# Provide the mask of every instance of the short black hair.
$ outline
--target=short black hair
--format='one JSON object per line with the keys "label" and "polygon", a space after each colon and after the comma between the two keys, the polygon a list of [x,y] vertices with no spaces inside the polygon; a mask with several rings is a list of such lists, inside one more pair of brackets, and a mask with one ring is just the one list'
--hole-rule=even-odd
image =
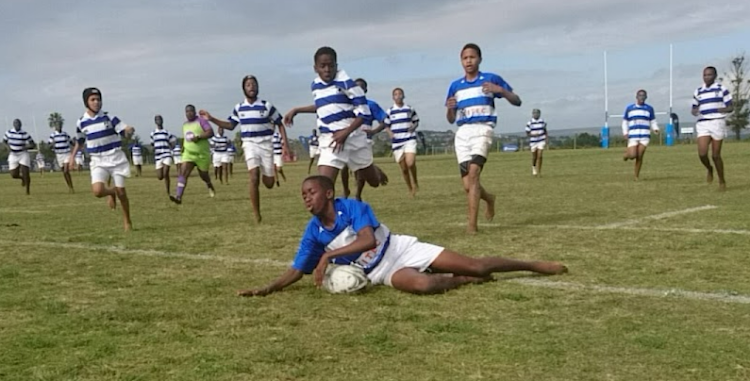
{"label": "short black hair", "polygon": [[334,62],[337,62],[337,54],[336,52],[333,48],[326,46],[319,48],[316,52],[314,56],[314,62],[317,62],[320,57],[324,55],[330,55],[333,59]]}
{"label": "short black hair", "polygon": [[313,175],[306,178],[303,183],[310,181],[315,181],[326,191],[330,190],[335,192],[335,185],[333,181],[329,177],[320,175]]}
{"label": "short black hair", "polygon": [[639,89],[636,94],[637,95],[641,93],[645,93],[643,94],[647,96],[648,94],[646,90],[644,89]]}
{"label": "short black hair", "polygon": [[708,66],[703,70],[712,70],[714,73],[714,75],[717,75],[717,69],[713,66]]}
{"label": "short black hair", "polygon": [[468,49],[472,49],[476,51],[479,58],[483,57],[482,56],[482,54],[481,50],[477,44],[473,43],[468,43],[462,48],[461,53]]}
{"label": "short black hair", "polygon": [[361,82],[363,84],[362,89],[365,93],[367,92],[368,84],[366,80],[362,78],[357,78],[354,82],[357,84]]}
{"label": "short black hair", "polygon": [[405,94],[404,90],[402,88],[398,87],[397,87],[392,90],[392,94],[396,92],[397,90],[402,92],[402,94]]}
{"label": "short black hair", "polygon": [[185,106],[186,109],[191,108],[191,109],[195,110],[195,106],[191,104],[189,104]]}

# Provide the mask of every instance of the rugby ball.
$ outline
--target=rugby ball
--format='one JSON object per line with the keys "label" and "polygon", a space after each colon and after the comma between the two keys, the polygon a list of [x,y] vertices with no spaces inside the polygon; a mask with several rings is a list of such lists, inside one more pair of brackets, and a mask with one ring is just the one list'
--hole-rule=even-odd
{"label": "rugby ball", "polygon": [[189,141],[187,142],[191,142],[195,139],[195,135],[192,131],[188,131],[185,135],[185,140]]}
{"label": "rugby ball", "polygon": [[335,294],[348,293],[356,292],[366,287],[368,283],[368,279],[363,270],[359,267],[348,265],[330,265],[327,270],[323,282],[323,287],[327,292]]}

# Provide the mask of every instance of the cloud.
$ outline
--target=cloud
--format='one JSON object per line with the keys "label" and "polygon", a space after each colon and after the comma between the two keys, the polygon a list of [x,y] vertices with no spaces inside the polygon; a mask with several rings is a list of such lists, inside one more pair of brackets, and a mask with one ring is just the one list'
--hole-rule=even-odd
{"label": "cloud", "polygon": [[[260,78],[262,94],[283,110],[311,102],[312,54],[321,45],[331,45],[339,51],[341,66],[354,76],[365,76],[370,83],[370,96],[386,106],[390,103],[390,90],[397,85],[407,89],[408,101],[420,110],[424,128],[447,129],[442,105],[449,82],[462,74],[457,51],[470,40],[484,47],[484,69],[502,74],[517,89],[525,104],[520,110],[500,102],[501,131],[520,129],[534,104],[543,108],[552,126],[601,125],[603,109],[601,50],[612,50],[611,104],[618,109],[631,100],[635,87],[648,87],[653,101],[662,104],[668,94],[665,63],[638,52],[674,41],[687,46],[695,40],[748,31],[743,15],[750,11],[750,2],[730,1],[718,5],[695,0],[633,1],[570,0],[566,2],[547,0],[506,1],[494,0],[388,0],[245,1],[173,0],[117,2],[32,0],[0,3],[0,49],[4,56],[0,82],[0,117],[33,116],[41,120],[51,111],[61,111],[70,123],[82,112],[80,94],[84,87],[95,85],[104,91],[105,107],[137,127],[144,137],[156,113],[162,114],[171,126],[179,125],[185,103],[193,103],[221,116],[240,100],[239,78],[251,72]],[[701,64],[726,59],[732,53],[727,46],[704,57],[697,53],[675,69],[675,101],[681,104],[696,85]],[[315,121],[303,118],[296,128],[306,132]]]}

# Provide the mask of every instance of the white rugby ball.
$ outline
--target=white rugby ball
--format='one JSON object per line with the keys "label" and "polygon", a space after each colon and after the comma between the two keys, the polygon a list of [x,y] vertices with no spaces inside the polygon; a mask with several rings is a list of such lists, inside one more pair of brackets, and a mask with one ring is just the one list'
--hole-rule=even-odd
{"label": "white rugby ball", "polygon": [[366,287],[368,283],[368,279],[365,273],[360,267],[349,265],[330,265],[327,270],[323,282],[323,288],[330,293],[336,294],[345,293],[352,293],[360,290]]}

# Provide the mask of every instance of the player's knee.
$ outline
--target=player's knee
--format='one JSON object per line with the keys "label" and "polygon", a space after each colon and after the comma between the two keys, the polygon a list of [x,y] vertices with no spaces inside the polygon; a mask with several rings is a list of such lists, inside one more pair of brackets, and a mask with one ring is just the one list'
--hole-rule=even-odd
{"label": "player's knee", "polygon": [[127,196],[125,188],[115,188],[115,192],[118,198],[123,199],[121,198],[126,198]]}
{"label": "player's knee", "polygon": [[712,157],[713,161],[721,160],[721,156],[720,153],[714,153],[716,152],[712,153]]}
{"label": "player's knee", "polygon": [[410,283],[409,288],[409,292],[416,294],[424,295],[434,293],[434,282],[431,276],[423,276],[425,275],[414,278]]}

